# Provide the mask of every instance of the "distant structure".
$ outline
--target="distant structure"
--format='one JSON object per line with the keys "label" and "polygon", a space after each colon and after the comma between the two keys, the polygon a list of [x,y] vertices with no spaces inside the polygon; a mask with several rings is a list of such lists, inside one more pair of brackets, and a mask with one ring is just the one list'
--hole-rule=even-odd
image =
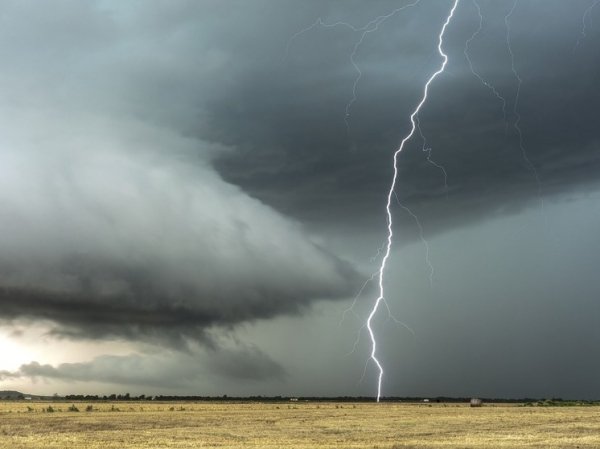
{"label": "distant structure", "polygon": [[472,398],[470,401],[470,406],[473,407],[481,407],[482,405],[482,400],[478,398]]}
{"label": "distant structure", "polygon": [[429,403],[431,401],[428,399],[423,399],[424,404],[425,403]]}
{"label": "distant structure", "polygon": [[290,401],[293,402],[298,402],[298,398],[292,397],[294,398],[290,398]]}

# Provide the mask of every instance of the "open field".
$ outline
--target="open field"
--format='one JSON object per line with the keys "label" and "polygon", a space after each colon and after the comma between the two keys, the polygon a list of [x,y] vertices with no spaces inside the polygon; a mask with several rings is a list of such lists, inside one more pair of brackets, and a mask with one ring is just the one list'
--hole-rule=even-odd
{"label": "open field", "polygon": [[[25,402],[0,402],[0,449],[37,448],[100,448],[104,449],[157,448],[361,448],[438,448],[455,449],[462,448],[600,448],[600,407],[524,407],[516,405],[488,405],[478,408],[452,404],[411,404],[385,403],[381,404],[349,403],[221,403],[103,402],[90,404],[94,410],[86,411],[88,403],[74,403],[80,412],[68,411],[72,403]],[[46,412],[50,406],[55,412]]]}

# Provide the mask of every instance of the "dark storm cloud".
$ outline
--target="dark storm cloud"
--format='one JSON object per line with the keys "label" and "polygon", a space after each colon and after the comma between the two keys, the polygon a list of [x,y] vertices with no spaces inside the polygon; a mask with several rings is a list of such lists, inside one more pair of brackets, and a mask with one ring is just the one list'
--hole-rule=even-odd
{"label": "dark storm cloud", "polygon": [[[362,73],[349,119],[350,133],[344,126],[344,108],[349,100],[356,73],[350,62],[350,52],[360,36],[344,27],[312,29],[292,39],[285,61],[275,56],[258,68],[251,62],[254,55],[240,56],[237,64],[252,68],[238,72],[230,90],[218,90],[208,107],[211,112],[206,128],[198,127],[197,134],[236,146],[236,150],[217,158],[216,165],[222,175],[278,209],[316,224],[333,223],[344,217],[347,227],[381,215],[381,202],[391,177],[391,154],[409,128],[408,116],[420,96],[425,78],[441,63],[435,47],[438,30],[451,2],[424,2],[385,21],[377,32],[368,34],[355,56]],[[484,19],[482,32],[471,42],[470,54],[475,69],[507,99],[507,127],[499,100],[469,71],[463,52],[465,42],[479,26],[472,1],[462,1],[448,30],[445,47],[450,59],[447,71],[431,86],[430,99],[421,113],[421,124],[434,160],[445,167],[449,177],[446,191],[442,172],[428,162],[417,137],[400,157],[400,174],[397,192],[402,201],[416,210],[432,232],[539,204],[538,184],[519,147],[513,110],[517,81],[511,70],[504,19],[513,2],[480,2]],[[596,109],[600,103],[597,85],[600,56],[597,45],[598,28],[589,27],[578,48],[574,48],[581,31],[581,18],[589,2],[520,2],[510,20],[515,66],[523,80],[518,108],[526,153],[540,176],[542,195],[549,197],[570,189],[594,189],[599,168]],[[351,13],[344,3],[330,2],[326,13],[316,7],[313,14],[330,23],[345,19],[358,26],[377,16],[370,4],[356,4]],[[393,10],[397,3],[377,2],[377,6]],[[293,33],[303,28],[288,18]]]}

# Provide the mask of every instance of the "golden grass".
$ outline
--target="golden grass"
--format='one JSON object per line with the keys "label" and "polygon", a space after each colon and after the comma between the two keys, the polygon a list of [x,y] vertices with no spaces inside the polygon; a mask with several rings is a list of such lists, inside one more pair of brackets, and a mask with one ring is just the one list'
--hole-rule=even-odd
{"label": "golden grass", "polygon": [[[443,404],[404,404],[264,403],[169,403],[143,402],[93,403],[94,411],[86,412],[87,403],[75,403],[80,412],[68,412],[70,403],[26,402],[0,402],[0,449],[41,448],[47,449],[84,448],[94,449],[173,448],[363,448],[395,449],[412,448],[543,448],[547,449],[582,448],[600,448],[600,407],[532,407],[487,405],[481,408]],[[42,412],[49,406],[53,407],[54,413]]]}

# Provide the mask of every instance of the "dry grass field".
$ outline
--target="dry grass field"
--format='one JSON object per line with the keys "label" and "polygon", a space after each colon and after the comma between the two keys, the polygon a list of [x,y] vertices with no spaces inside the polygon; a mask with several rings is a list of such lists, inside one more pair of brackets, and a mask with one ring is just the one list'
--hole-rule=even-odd
{"label": "dry grass field", "polygon": [[[478,408],[452,404],[404,404],[264,403],[176,403],[138,402],[94,403],[92,411],[86,411],[88,403],[74,403],[80,412],[69,411],[70,403],[26,402],[0,402],[0,449],[38,448],[43,449],[87,448],[91,449],[174,448],[378,448],[382,449],[419,448],[546,448],[600,448],[600,407],[533,407],[490,405]],[[51,406],[55,412],[46,412]]]}

